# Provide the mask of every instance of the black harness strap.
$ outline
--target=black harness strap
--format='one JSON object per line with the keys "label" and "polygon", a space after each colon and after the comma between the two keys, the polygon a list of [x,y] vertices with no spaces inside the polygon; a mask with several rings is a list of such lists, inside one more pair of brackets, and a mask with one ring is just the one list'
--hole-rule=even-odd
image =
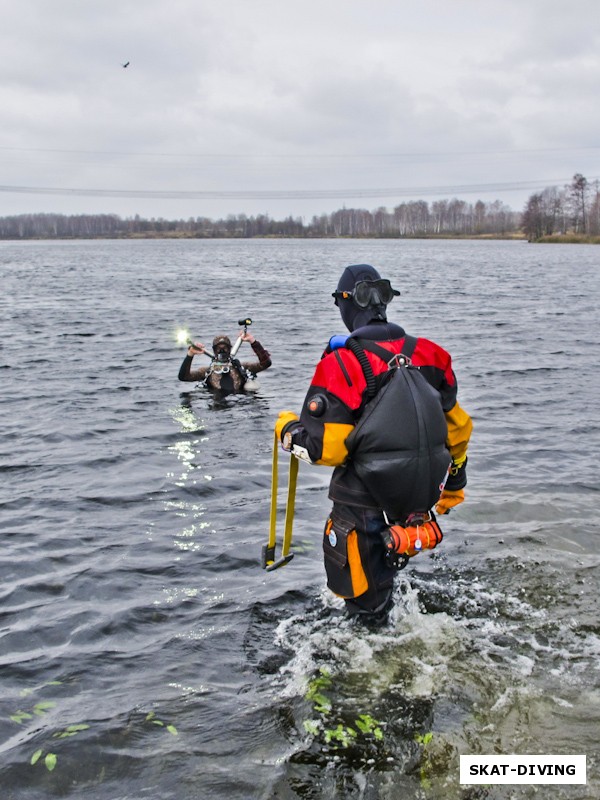
{"label": "black harness strap", "polygon": [[[375,354],[387,364],[395,357],[404,356],[409,360],[414,352],[417,342],[417,338],[406,334],[400,353],[394,353],[381,346],[372,340],[366,339],[354,339],[350,336],[346,342],[346,347],[352,351],[360,365],[366,380],[366,393],[368,401],[377,394],[380,384],[375,375],[365,351],[369,351]],[[352,386],[352,381],[349,374],[337,349],[333,351],[348,386]]]}
{"label": "black harness strap", "polygon": [[348,386],[352,386],[352,382],[348,372],[339,353],[337,349],[333,351],[337,360],[341,370],[348,385]]}
{"label": "black harness strap", "polygon": [[410,359],[414,353],[417,343],[417,337],[406,335],[401,349],[400,353],[396,354],[373,341],[364,339],[359,340],[363,349],[374,353],[387,363],[397,355],[403,355]]}
{"label": "black harness strap", "polygon": [[411,336],[407,334],[404,341],[403,345],[401,349],[401,354],[405,355],[409,358],[411,358],[416,348],[417,342],[418,341],[417,337]]}
{"label": "black harness strap", "polygon": [[364,339],[352,339],[351,337],[347,340],[346,345],[355,355],[363,371],[367,385],[367,401],[373,398],[377,393],[380,386],[380,382],[374,374],[370,363],[366,355],[365,350],[373,353],[383,360],[387,365],[395,357],[400,356],[404,356],[409,360],[414,352],[417,342],[417,337],[406,335],[401,349],[400,353],[393,353],[372,340]]}

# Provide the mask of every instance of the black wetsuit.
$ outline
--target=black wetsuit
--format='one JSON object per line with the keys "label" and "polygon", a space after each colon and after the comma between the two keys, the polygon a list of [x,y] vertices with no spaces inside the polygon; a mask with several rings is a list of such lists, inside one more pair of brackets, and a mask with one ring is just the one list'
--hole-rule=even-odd
{"label": "black wetsuit", "polygon": [[226,392],[235,392],[242,391],[247,378],[248,373],[256,374],[270,367],[272,362],[269,354],[256,339],[250,345],[258,358],[258,362],[245,362],[241,363],[235,358],[227,362],[212,361],[210,365],[193,370],[191,368],[193,357],[187,354],[182,363],[178,377],[180,381],[191,382],[205,382],[208,387]]}

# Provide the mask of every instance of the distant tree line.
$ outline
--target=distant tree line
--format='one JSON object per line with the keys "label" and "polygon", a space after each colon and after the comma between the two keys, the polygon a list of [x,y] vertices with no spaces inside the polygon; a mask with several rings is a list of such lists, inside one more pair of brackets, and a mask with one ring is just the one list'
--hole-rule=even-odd
{"label": "distant tree line", "polygon": [[314,236],[387,237],[460,236],[485,235],[500,236],[516,232],[521,216],[499,201],[487,204],[479,200],[474,205],[458,199],[433,201],[430,206],[426,201],[413,201],[400,204],[390,211],[383,207],[370,211],[359,209],[342,209],[329,214],[314,216],[308,228],[309,234]]}
{"label": "distant tree line", "polygon": [[482,200],[472,204],[457,199],[436,201],[429,205],[425,200],[402,203],[391,210],[381,207],[373,211],[351,208],[343,208],[332,213],[313,216],[308,224],[302,218],[289,216],[282,220],[275,220],[264,214],[253,216],[238,214],[215,220],[204,217],[192,217],[186,220],[144,219],[139,216],[123,219],[117,215],[109,214],[90,215],[30,214],[0,217],[0,239],[99,238],[174,236],[205,238],[245,238],[271,236],[316,238],[325,237],[386,237],[463,236],[482,235],[501,236],[517,232],[521,216],[499,201],[486,204]]}
{"label": "distant tree line", "polygon": [[521,226],[524,233],[531,242],[555,235],[566,235],[570,233],[582,236],[600,236],[600,183],[597,179],[592,185],[582,174],[578,173],[573,176],[572,183],[562,188],[550,187],[539,193],[531,195],[526,204],[522,217]]}
{"label": "distant tree line", "polygon": [[136,237],[245,238],[272,236],[318,238],[326,237],[405,238],[469,236],[502,237],[522,233],[531,241],[554,235],[600,236],[600,188],[598,180],[592,186],[582,174],[575,174],[570,185],[561,188],[551,187],[530,196],[522,213],[515,212],[499,200],[488,203],[479,200],[473,204],[458,199],[438,200],[430,204],[424,200],[404,202],[389,210],[383,206],[371,211],[358,208],[343,208],[331,213],[314,216],[308,224],[300,217],[289,216],[282,220],[275,220],[264,214],[253,216],[238,214],[215,220],[204,217],[191,217],[186,220],[144,219],[138,215],[124,219],[115,214],[69,215],[40,213],[0,217],[0,239],[126,238]]}

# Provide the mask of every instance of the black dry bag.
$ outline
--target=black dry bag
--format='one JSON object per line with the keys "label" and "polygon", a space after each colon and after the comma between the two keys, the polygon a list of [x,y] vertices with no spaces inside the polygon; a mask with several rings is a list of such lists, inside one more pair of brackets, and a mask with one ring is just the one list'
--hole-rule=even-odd
{"label": "black dry bag", "polygon": [[[346,440],[349,455],[356,473],[378,505],[383,509],[391,522],[404,522],[410,513],[424,512],[432,508],[439,498],[451,459],[446,446],[447,425],[439,394],[414,365],[410,365],[410,359],[405,359],[407,365],[393,365],[383,376],[384,384],[367,403],[358,423]],[[372,343],[363,341],[365,348],[377,353],[390,355],[389,351]],[[359,360],[365,371],[364,360]]]}

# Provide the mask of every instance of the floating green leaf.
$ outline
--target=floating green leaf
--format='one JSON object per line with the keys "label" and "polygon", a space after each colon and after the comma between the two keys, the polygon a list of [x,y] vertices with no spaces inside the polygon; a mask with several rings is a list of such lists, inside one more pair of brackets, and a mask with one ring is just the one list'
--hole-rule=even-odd
{"label": "floating green leaf", "polygon": [[42,749],[38,749],[32,756],[30,762],[31,765],[35,765],[40,758],[42,754],[43,750]]}
{"label": "floating green leaf", "polygon": [[32,719],[32,715],[26,712],[19,710],[15,714],[10,716],[10,718],[14,723],[20,724],[26,719]]}
{"label": "floating green leaf", "polygon": [[377,724],[377,723],[370,715],[362,714],[356,719],[355,723],[359,729],[363,733],[370,733]]}
{"label": "floating green leaf", "polygon": [[66,728],[67,732],[78,732],[89,729],[90,726],[87,724],[72,724],[74,725],[70,725]]}
{"label": "floating green leaf", "polygon": [[302,723],[304,728],[307,733],[313,736],[317,736],[319,732],[319,723],[314,720],[306,720]]}
{"label": "floating green leaf", "polygon": [[332,682],[329,671],[325,667],[321,667],[319,671],[319,675],[310,681],[305,696],[306,699],[314,704],[315,711],[322,714],[326,714],[330,712],[332,705],[330,701],[321,691],[331,686]]}
{"label": "floating green leaf", "polygon": [[66,738],[77,735],[81,731],[89,729],[90,726],[87,724],[72,724],[67,727],[64,731],[60,731],[53,734],[53,738]]}
{"label": "floating green leaf", "polygon": [[57,756],[53,753],[48,753],[45,758],[45,765],[49,772],[53,771],[56,766],[57,762]]}
{"label": "floating green leaf", "polygon": [[163,721],[159,719],[155,718],[155,712],[150,712],[145,716],[145,721],[161,727],[165,727],[172,735],[177,736],[178,732],[175,726],[171,724],[167,724]]}
{"label": "floating green leaf", "polygon": [[56,706],[56,703],[52,701],[41,702],[36,704],[33,709],[34,714],[41,716],[45,714],[47,710]]}
{"label": "floating green leaf", "polygon": [[333,741],[339,742],[344,748],[351,744],[353,738],[356,738],[356,732],[352,728],[343,726],[341,723],[336,728],[325,731],[325,742],[329,743]]}
{"label": "floating green leaf", "polygon": [[414,738],[416,742],[426,745],[430,743],[433,739],[433,735],[432,731],[422,735],[417,733]]}
{"label": "floating green leaf", "polygon": [[354,721],[359,730],[364,734],[373,734],[376,739],[380,740],[383,738],[383,734],[379,725],[381,724],[371,716],[367,714],[362,714]]}
{"label": "floating green leaf", "polygon": [[326,714],[331,710],[332,706],[331,702],[324,694],[318,693],[312,698],[314,705],[314,709],[319,713]]}
{"label": "floating green leaf", "polygon": [[320,668],[320,676],[313,679],[309,684],[306,695],[307,699],[311,699],[314,694],[318,693],[322,689],[326,689],[331,686],[332,682],[329,671],[324,668]]}

